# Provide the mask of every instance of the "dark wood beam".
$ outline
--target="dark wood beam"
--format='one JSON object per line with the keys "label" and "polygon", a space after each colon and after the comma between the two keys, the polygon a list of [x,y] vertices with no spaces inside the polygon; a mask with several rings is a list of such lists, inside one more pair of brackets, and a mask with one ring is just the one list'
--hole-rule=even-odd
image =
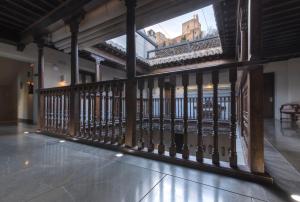
{"label": "dark wood beam", "polygon": [[15,1],[8,0],[4,1],[11,5],[17,8],[18,8],[24,12],[29,14],[35,16],[35,18],[39,19],[41,16],[41,15],[36,13],[29,9],[16,2],[16,1]]}
{"label": "dark wood beam", "polygon": [[22,20],[22,18],[14,17],[16,16],[9,15],[6,13],[0,12],[0,16],[2,16],[1,18],[3,19],[4,16],[4,20],[7,19],[6,22],[8,22],[8,23],[12,21],[16,23],[17,24],[25,26],[26,26],[31,22],[25,21],[27,20]]}
{"label": "dark wood beam", "polygon": [[92,0],[67,0],[50,12],[45,16],[40,18],[34,23],[27,27],[22,34],[22,38],[21,41],[26,44],[32,41],[32,36],[47,33],[45,30],[48,26],[59,20],[70,16],[74,14],[74,13],[78,13],[84,6],[86,4]]}
{"label": "dark wood beam", "polygon": [[282,16],[289,15],[291,13],[295,13],[300,11],[300,5],[286,9],[277,11],[278,12],[274,12],[266,14],[263,15],[263,20],[265,19],[276,18],[280,18]]}
{"label": "dark wood beam", "polygon": [[36,18],[29,15],[27,15],[22,12],[15,11],[17,10],[13,7],[12,8],[7,6],[8,5],[0,5],[0,9],[1,8],[5,10],[5,12],[13,14],[14,16],[26,19],[31,22],[34,22],[32,21],[36,20]]}
{"label": "dark wood beam", "polygon": [[47,13],[50,11],[38,5],[36,2],[34,3],[29,0],[23,0],[24,2],[32,7],[33,7],[43,12],[43,13]]}
{"label": "dark wood beam", "polygon": [[126,131],[125,142],[126,146],[132,147],[136,146],[136,112],[137,108],[136,101],[137,97],[136,93],[137,89],[135,78],[136,74],[136,49],[135,45],[136,45],[135,35],[136,29],[135,18],[136,0],[125,0],[125,4],[127,9],[126,16],[126,32],[127,42],[126,46],[127,50],[127,58],[126,62],[127,78],[125,94],[126,109],[131,109],[126,111]]}
{"label": "dark wood beam", "polygon": [[265,24],[266,25],[278,22],[289,22],[290,20],[299,19],[300,17],[300,11],[299,13],[297,12],[293,13],[288,14],[290,15],[281,16],[280,18],[276,18],[264,19],[262,23],[263,23],[263,28]]}
{"label": "dark wood beam", "polygon": [[248,25],[248,31],[249,39],[248,43],[249,51],[249,55],[248,59],[251,60],[258,60],[260,59],[261,51],[262,34],[261,33],[262,9],[262,4],[261,0],[249,0],[248,13],[249,24]]}

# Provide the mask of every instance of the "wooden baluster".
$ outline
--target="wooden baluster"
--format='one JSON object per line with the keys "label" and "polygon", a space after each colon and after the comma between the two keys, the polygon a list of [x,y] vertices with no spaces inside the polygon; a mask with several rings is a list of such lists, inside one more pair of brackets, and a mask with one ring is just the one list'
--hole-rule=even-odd
{"label": "wooden baluster", "polygon": [[48,131],[49,125],[49,95],[48,91],[45,91],[46,99],[46,109],[45,114],[46,112],[46,129],[45,127],[46,131]]}
{"label": "wooden baluster", "polygon": [[103,115],[102,117],[103,113],[103,87],[101,84],[99,87],[99,132],[98,141],[100,141],[105,140],[102,137],[102,127]]}
{"label": "wooden baluster", "polygon": [[54,132],[55,130],[55,93],[56,92],[52,91],[52,104],[51,102],[52,106],[51,105],[52,109],[52,118],[51,131]]}
{"label": "wooden baluster", "polygon": [[91,92],[92,94],[91,89],[91,87],[88,87],[88,93],[87,91],[88,95],[88,121],[87,119],[88,123],[88,138],[91,138],[91,114],[92,116],[91,107],[92,103],[91,102],[92,99],[90,98],[92,97]]}
{"label": "wooden baluster", "polygon": [[63,96],[63,107],[64,111],[63,124],[62,129],[63,127],[63,133],[67,132],[66,131],[66,126],[67,112],[67,98],[66,94],[67,96],[67,91],[65,90],[62,92],[64,93]]}
{"label": "wooden baluster", "polygon": [[55,95],[55,132],[57,133],[59,131],[58,128],[59,114],[59,105],[58,100],[59,102],[58,96],[59,98],[59,94],[58,90],[56,90]]}
{"label": "wooden baluster", "polygon": [[93,99],[94,97],[93,104],[93,133],[92,140],[94,141],[96,139],[97,133],[97,119],[98,121],[97,112],[97,86],[95,86],[93,90],[94,90],[94,95]]}
{"label": "wooden baluster", "polygon": [[82,136],[83,130],[83,93],[81,88],[79,88],[79,97],[80,101],[79,104],[80,102],[80,107],[79,111],[80,115],[80,119],[79,134],[77,135]]}
{"label": "wooden baluster", "polygon": [[110,87],[109,84],[106,84],[105,87],[105,107],[104,111],[105,115],[105,132],[104,141],[105,143],[109,141],[109,133],[108,135],[109,131],[109,91]]}
{"label": "wooden baluster", "polygon": [[71,108],[70,104],[71,96],[71,88],[69,88],[67,95],[68,102],[67,103],[67,111],[68,109],[67,114],[68,114],[67,117],[68,117],[67,120],[67,127],[68,135],[72,135],[70,133],[70,123],[71,125],[70,120]]}
{"label": "wooden baluster", "polygon": [[218,165],[219,165],[219,160],[218,141],[218,88],[219,78],[219,74],[218,70],[216,70],[212,72],[212,76],[213,92],[213,149],[212,160],[213,164]]}
{"label": "wooden baluster", "polygon": [[122,104],[123,98],[122,100],[123,86],[123,82],[119,82],[118,85],[119,101],[118,100],[119,107],[118,105],[119,109],[119,135],[118,144],[120,145],[124,144],[125,140],[125,138],[123,134],[123,133],[122,129],[123,131],[122,124],[123,120],[122,116],[123,116],[122,112],[123,112],[122,108]]}
{"label": "wooden baluster", "polygon": [[140,150],[144,148],[144,144],[143,131],[144,133],[143,128],[143,93],[144,85],[144,81],[145,80],[141,79],[138,81],[139,97],[139,134],[138,149],[140,149]]}
{"label": "wooden baluster", "polygon": [[184,112],[183,121],[183,127],[184,131],[183,136],[183,143],[182,158],[184,159],[188,159],[189,157],[188,139],[188,103],[188,91],[189,79],[189,75],[186,73],[185,72],[182,76],[182,82],[184,90],[184,104],[183,108]]}
{"label": "wooden baluster", "polygon": [[117,83],[113,82],[111,87],[112,95],[111,110],[111,121],[112,127],[111,125],[112,129],[111,140],[111,144],[114,144],[117,140],[115,136],[115,107],[116,105],[115,100],[116,102],[115,94],[116,88],[116,84]]}
{"label": "wooden baluster", "polygon": [[197,130],[198,128],[197,135],[197,148],[196,157],[197,161],[202,163],[203,161],[203,148],[202,127],[203,106],[203,76],[202,72],[198,72],[196,76],[197,90]]}
{"label": "wooden baluster", "polygon": [[175,103],[175,97],[176,79],[176,75],[172,75],[170,78],[170,82],[171,86],[170,85],[171,95],[171,101],[170,105],[171,109],[170,109],[171,127],[171,144],[169,149],[169,153],[171,157],[175,157],[176,156],[176,152],[175,135],[175,112],[176,108]]}
{"label": "wooden baluster", "polygon": [[148,105],[149,109],[149,137],[148,152],[152,152],[154,151],[153,134],[153,89],[154,85],[153,78],[149,78],[148,81],[149,97]]}
{"label": "wooden baluster", "polygon": [[83,118],[82,116],[83,122],[83,133],[82,137],[85,137],[86,135],[86,91],[85,87],[82,88],[83,92]]}
{"label": "wooden baluster", "polygon": [[48,116],[49,114],[48,118],[49,120],[48,129],[49,133],[52,129],[52,92],[50,89],[48,92],[49,102],[48,106],[49,104],[48,110],[49,108],[49,111]]}
{"label": "wooden baluster", "polygon": [[164,77],[159,77],[158,81],[159,91],[159,101],[160,105],[159,120],[159,128],[160,130],[159,135],[159,139],[158,152],[160,155],[164,153],[165,149],[164,140],[164,101],[163,97],[164,87]]}
{"label": "wooden baluster", "polygon": [[231,146],[230,151],[230,166],[234,168],[238,167],[237,166],[237,161],[236,142],[236,92],[235,88],[237,79],[237,70],[236,68],[232,68],[229,73],[231,89],[231,112],[231,119],[230,136],[230,140]]}
{"label": "wooden baluster", "polygon": [[63,90],[60,91],[60,97],[59,95],[60,101],[60,122],[59,126],[60,130],[60,133],[63,134],[63,98],[62,100],[63,96]]}

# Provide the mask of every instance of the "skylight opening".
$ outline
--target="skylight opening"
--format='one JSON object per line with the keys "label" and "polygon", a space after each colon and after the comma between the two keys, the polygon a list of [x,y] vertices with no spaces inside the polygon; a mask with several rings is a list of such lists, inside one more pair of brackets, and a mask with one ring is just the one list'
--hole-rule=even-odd
{"label": "skylight opening", "polygon": [[[176,60],[182,60],[221,54],[223,53],[215,18],[214,10],[212,5],[208,6],[162,22],[156,24],[142,29],[136,32],[136,52],[137,58],[147,63],[151,66]],[[126,52],[126,35],[125,35],[106,41],[107,44],[124,52]]]}

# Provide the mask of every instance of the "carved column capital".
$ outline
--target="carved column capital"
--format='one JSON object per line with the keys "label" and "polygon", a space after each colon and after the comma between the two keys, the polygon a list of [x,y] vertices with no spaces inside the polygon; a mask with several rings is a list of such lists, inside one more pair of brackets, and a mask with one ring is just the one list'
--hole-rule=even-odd
{"label": "carved column capital", "polygon": [[126,7],[135,8],[137,3],[137,1],[135,0],[125,0],[125,3]]}

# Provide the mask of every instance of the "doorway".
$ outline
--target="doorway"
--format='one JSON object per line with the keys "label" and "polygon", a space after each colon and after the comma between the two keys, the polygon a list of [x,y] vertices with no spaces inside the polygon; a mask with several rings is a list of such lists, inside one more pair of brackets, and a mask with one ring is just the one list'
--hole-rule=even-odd
{"label": "doorway", "polygon": [[265,73],[264,76],[264,118],[268,118],[269,119],[274,118],[274,73]]}

